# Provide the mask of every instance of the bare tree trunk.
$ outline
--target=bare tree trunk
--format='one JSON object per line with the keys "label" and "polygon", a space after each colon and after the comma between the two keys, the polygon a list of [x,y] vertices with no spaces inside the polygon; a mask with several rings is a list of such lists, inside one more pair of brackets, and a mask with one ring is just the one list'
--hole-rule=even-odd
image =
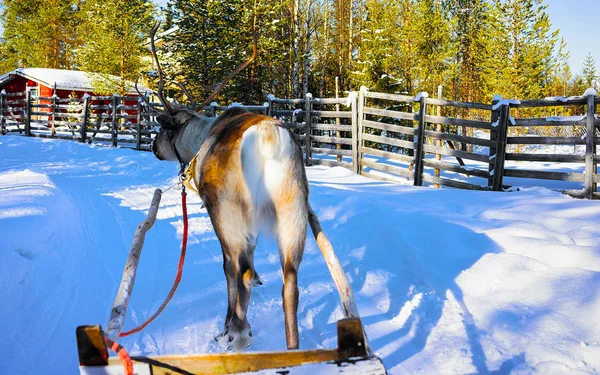
{"label": "bare tree trunk", "polygon": [[293,30],[294,34],[292,56],[293,60],[292,73],[292,94],[293,98],[298,98],[300,94],[299,85],[299,69],[300,69],[298,56],[299,54],[299,46],[300,42],[299,31],[299,0],[294,0],[293,17]]}
{"label": "bare tree trunk", "polygon": [[302,84],[303,90],[302,89],[304,98],[308,92],[309,80],[311,70],[310,47],[310,41],[312,33],[310,29],[311,23],[311,8],[312,0],[306,0],[307,4],[306,16],[305,23],[305,28],[306,32],[304,53],[303,66],[303,80]]}

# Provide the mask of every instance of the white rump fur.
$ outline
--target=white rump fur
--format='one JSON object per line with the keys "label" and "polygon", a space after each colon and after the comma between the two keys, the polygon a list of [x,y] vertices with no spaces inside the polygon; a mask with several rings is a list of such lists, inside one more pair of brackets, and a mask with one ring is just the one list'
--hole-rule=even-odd
{"label": "white rump fur", "polygon": [[[292,167],[293,159],[295,155],[295,145],[288,131],[279,126],[267,122],[252,127],[244,132],[242,140],[241,159],[244,178],[253,203],[255,223],[258,231],[264,230],[271,232],[278,230],[273,225],[273,210],[272,203],[280,193],[284,180]],[[300,222],[304,217],[300,214],[298,218]],[[296,223],[288,223],[293,225]]]}

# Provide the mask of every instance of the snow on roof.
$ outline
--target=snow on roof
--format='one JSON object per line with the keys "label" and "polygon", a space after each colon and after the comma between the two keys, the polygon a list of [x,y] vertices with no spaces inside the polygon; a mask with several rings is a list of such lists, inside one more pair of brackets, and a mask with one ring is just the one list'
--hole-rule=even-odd
{"label": "snow on roof", "polygon": [[[80,71],[43,68],[19,68],[0,76],[0,84],[10,80],[15,75],[21,76],[25,78],[39,83],[52,88],[56,87],[57,89],[64,90],[89,91],[94,91],[91,82],[94,78],[102,78],[98,73],[93,73]],[[136,93],[133,82],[127,81],[128,93]],[[143,92],[152,91],[142,85],[138,84],[140,91]]]}

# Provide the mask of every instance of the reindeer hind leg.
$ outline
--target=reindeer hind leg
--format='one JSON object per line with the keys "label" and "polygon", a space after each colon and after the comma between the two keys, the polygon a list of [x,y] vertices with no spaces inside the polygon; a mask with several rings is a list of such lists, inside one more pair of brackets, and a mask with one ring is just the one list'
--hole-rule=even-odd
{"label": "reindeer hind leg", "polygon": [[288,349],[298,349],[299,342],[297,316],[298,302],[298,280],[297,276],[304,249],[305,242],[307,221],[306,210],[306,204],[300,196],[291,203],[276,207],[277,223],[277,236],[281,261],[283,272],[283,282],[282,295],[285,320],[286,342]]}

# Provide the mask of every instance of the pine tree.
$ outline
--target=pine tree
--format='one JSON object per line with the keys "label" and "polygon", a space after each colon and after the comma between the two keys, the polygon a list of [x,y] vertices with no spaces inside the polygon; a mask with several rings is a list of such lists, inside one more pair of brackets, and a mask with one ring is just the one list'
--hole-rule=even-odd
{"label": "pine tree", "polygon": [[93,84],[96,92],[105,94],[116,93],[123,95],[127,92],[127,81],[135,81],[144,65],[142,58],[147,54],[146,38],[153,23],[152,15],[154,7],[151,1],[145,0],[129,0],[125,2],[118,0],[86,0],[81,7],[82,22],[79,28],[79,33],[85,36],[86,40],[79,53],[79,60],[81,68],[86,71],[100,74],[101,79],[94,79]]}
{"label": "pine tree", "polygon": [[4,29],[2,45],[1,49],[7,52],[8,59],[4,62],[5,68],[28,67],[57,68],[73,68],[75,61],[74,52],[80,44],[80,39],[75,31],[78,21],[77,17],[79,0],[4,0],[2,10],[1,17]]}
{"label": "pine tree", "polygon": [[594,58],[592,57],[590,53],[589,52],[584,62],[584,65],[582,71],[582,75],[584,79],[584,82],[588,85],[586,86],[591,87],[593,83],[593,81],[597,79],[596,63]]}
{"label": "pine tree", "polygon": [[552,31],[549,18],[546,12],[547,5],[543,5],[543,0],[506,0],[497,2],[495,27],[499,32],[496,36],[496,46],[504,46],[507,53],[496,57],[493,70],[497,72],[496,86],[500,88],[500,92],[503,96],[521,99],[542,97],[549,93],[551,73],[554,62],[554,47],[558,38],[558,30]]}
{"label": "pine tree", "polygon": [[491,68],[490,61],[494,59],[491,46],[492,22],[491,10],[487,1],[483,0],[458,0],[448,3],[447,8],[451,22],[450,39],[452,41],[451,52],[453,56],[449,71],[450,78],[448,83],[449,91],[455,100],[470,101],[486,101],[490,84],[489,80]]}

